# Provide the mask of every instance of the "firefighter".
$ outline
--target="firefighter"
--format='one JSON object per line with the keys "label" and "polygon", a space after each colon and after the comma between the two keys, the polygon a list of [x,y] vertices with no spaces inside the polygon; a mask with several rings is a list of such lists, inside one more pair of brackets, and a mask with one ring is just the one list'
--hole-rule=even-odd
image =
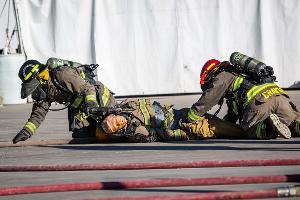
{"label": "firefighter", "polygon": [[190,128],[188,123],[181,123],[182,119],[188,110],[187,108],[179,109],[175,109],[171,106],[167,105],[163,105],[158,102],[147,99],[138,99],[123,102],[119,104],[119,108],[107,116],[97,128],[96,135],[97,140],[101,142],[143,142],[141,143],[158,141],[159,142],[195,140],[213,138],[245,138],[243,130],[236,125],[232,123],[221,120],[216,117],[206,115],[206,118],[197,124],[197,126]]}
{"label": "firefighter", "polygon": [[[246,133],[248,138],[257,139],[272,139],[279,136],[288,139],[292,136],[300,136],[300,115],[295,106],[290,100],[288,94],[274,83],[274,78],[272,68],[252,58],[239,53],[233,53],[231,57],[230,61],[221,62],[215,59],[211,59],[204,64],[200,76],[200,83],[203,93],[199,100],[191,106],[187,114],[186,118],[192,128],[194,125],[203,120],[203,115],[215,105],[221,102],[225,99],[228,107],[228,111],[223,120],[235,123],[239,120],[239,124]],[[261,74],[267,74],[268,70],[271,74],[264,77]],[[246,68],[242,74],[238,69]],[[250,72],[256,73],[252,76]]]}
{"label": "firefighter", "polygon": [[97,109],[100,106],[112,106],[116,104],[116,102],[112,94],[107,87],[100,82],[92,80],[91,72],[94,66],[88,65],[83,65],[69,61],[55,58],[50,58],[45,65],[35,60],[29,60],[24,63],[19,70],[19,77],[22,81],[21,98],[25,98],[31,95],[34,101],[30,117],[24,126],[20,131],[13,139],[13,143],[26,140],[32,136],[45,118],[50,108],[52,102],[56,102],[61,104],[65,104],[69,109],[69,126],[73,133],[73,137],[78,137],[95,136],[95,123],[92,116],[89,115],[93,109]]}

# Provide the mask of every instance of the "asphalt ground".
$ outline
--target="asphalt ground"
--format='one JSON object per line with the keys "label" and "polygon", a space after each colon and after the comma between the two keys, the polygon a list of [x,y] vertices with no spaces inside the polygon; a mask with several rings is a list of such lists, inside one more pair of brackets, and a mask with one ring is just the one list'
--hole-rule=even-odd
{"label": "asphalt ground", "polygon": [[[300,158],[300,138],[293,138],[289,140],[280,139],[270,140],[241,140],[219,139],[178,142],[140,144],[136,143],[83,144],[40,146],[32,146],[0,148],[0,165],[41,165],[103,163],[113,163],[117,164],[139,162],[167,162],[211,160],[276,159]],[[124,170],[108,171],[30,172],[0,172],[0,188],[7,187],[34,185],[56,184],[80,182],[118,181],[140,179],[177,178],[190,178],[232,176],[252,176],[286,174],[300,174],[300,166],[270,166],[268,167],[242,167],[183,169]],[[300,181],[296,183],[280,183],[215,186],[194,186],[118,190],[102,190],[67,192],[45,193],[7,196],[0,199],[74,199],[78,200],[87,198],[106,197],[152,195],[168,195],[214,192],[246,190],[269,188],[300,184]],[[32,103],[19,105],[7,105],[0,108],[0,142],[9,142],[23,126],[27,120],[31,111]],[[67,139],[72,137],[68,130],[67,114],[64,110],[57,112],[49,112],[45,120],[31,140],[35,141],[55,139]],[[188,107],[200,97],[196,95],[151,97],[165,104],[172,104],[177,108]],[[300,108],[300,91],[288,91],[293,102]],[[218,115],[222,117],[226,110],[225,106]],[[215,106],[210,113],[217,110]],[[300,199],[295,197],[286,199]],[[61,107],[58,105],[53,107]]]}

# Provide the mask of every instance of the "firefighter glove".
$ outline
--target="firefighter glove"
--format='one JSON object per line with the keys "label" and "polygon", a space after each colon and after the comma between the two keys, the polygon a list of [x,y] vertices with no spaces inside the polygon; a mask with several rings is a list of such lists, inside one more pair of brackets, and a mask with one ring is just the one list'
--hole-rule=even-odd
{"label": "firefighter glove", "polygon": [[98,105],[97,101],[92,100],[90,101],[86,101],[86,113],[92,117],[92,118],[96,117],[95,114],[98,109],[99,109],[99,105]]}
{"label": "firefighter glove", "polygon": [[15,144],[21,141],[24,141],[31,137],[31,135],[26,129],[22,129],[13,139],[12,142],[13,140],[13,144]]}
{"label": "firefighter glove", "polygon": [[181,123],[180,124],[181,128],[187,132],[187,133],[194,134],[201,138],[213,138],[215,137],[214,132],[214,130],[209,127],[209,124],[207,119],[202,119],[204,120],[199,120],[195,122]]}

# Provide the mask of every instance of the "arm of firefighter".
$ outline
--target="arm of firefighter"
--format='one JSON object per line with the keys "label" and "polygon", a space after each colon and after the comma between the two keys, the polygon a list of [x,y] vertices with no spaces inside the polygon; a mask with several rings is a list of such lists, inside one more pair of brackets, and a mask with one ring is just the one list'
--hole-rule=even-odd
{"label": "arm of firefighter", "polygon": [[62,70],[57,74],[57,77],[61,83],[62,84],[71,92],[77,96],[80,96],[84,98],[84,102],[86,103],[86,108],[87,114],[89,114],[91,110],[95,109],[99,107],[97,100],[95,87],[89,83],[84,80],[80,75],[77,70],[70,68],[66,68]]}
{"label": "arm of firefighter", "polygon": [[198,101],[192,105],[192,106],[188,113],[188,120],[191,121],[196,121],[199,119],[208,111],[215,105],[217,104],[224,95],[226,91],[230,88],[234,80],[234,75],[230,73],[226,72],[223,72],[216,76],[216,77],[209,87],[208,88],[202,95]]}
{"label": "arm of firefighter", "polygon": [[13,142],[14,144],[20,141],[24,141],[31,137],[36,131],[37,129],[45,118],[45,117],[49,110],[50,106],[51,103],[44,101],[44,102],[37,104],[39,103],[34,103],[32,109],[32,111],[30,117],[21,130],[13,139]]}
{"label": "arm of firefighter", "polygon": [[[95,101],[96,95],[96,91],[94,86],[87,82],[82,78],[77,70],[72,68],[64,68],[56,74],[56,76],[59,82],[67,89],[72,93],[78,96],[81,96],[85,98],[85,100],[94,99]],[[89,96],[91,98],[86,98]]]}

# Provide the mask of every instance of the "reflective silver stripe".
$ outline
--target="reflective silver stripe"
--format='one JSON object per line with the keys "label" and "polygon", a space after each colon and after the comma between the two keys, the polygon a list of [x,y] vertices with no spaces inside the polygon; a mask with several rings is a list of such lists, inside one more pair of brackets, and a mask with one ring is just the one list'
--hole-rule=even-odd
{"label": "reflective silver stripe", "polygon": [[31,122],[28,121],[25,125],[24,128],[25,128],[29,129],[31,134],[34,134],[37,128],[36,129],[36,125]]}
{"label": "reflective silver stripe", "polygon": [[139,99],[139,106],[144,118],[144,121],[145,125],[150,125],[150,115],[148,110],[146,106],[146,100],[144,99]]}
{"label": "reflective silver stripe", "polygon": [[104,91],[102,96],[103,106],[106,106],[110,96],[110,92],[108,88],[105,86],[104,87]]}

